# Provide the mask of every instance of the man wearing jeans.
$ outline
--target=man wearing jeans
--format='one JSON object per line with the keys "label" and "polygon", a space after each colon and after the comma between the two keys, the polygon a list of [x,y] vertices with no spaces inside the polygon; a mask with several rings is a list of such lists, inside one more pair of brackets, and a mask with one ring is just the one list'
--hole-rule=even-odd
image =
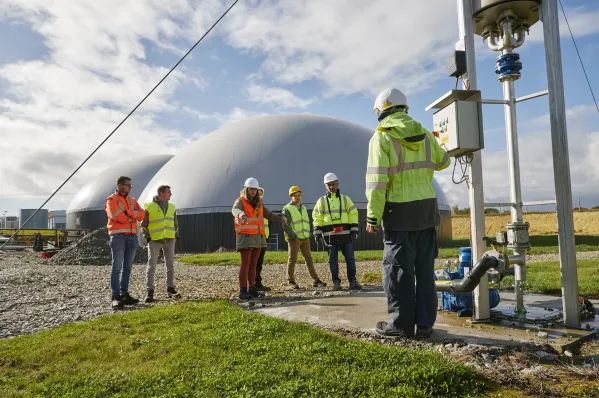
{"label": "man wearing jeans", "polygon": [[350,289],[357,290],[363,289],[356,279],[356,266],[354,257],[353,242],[358,237],[358,212],[349,196],[341,194],[338,188],[339,182],[337,176],[333,173],[327,173],[324,177],[324,183],[328,193],[317,201],[312,213],[315,239],[322,239],[329,247],[329,262],[333,283],[333,290],[341,290],[341,281],[339,277],[338,252],[341,251],[346,260],[347,268],[347,275]]}
{"label": "man wearing jeans", "polygon": [[117,190],[106,199],[105,210],[108,217],[107,227],[110,238],[110,245],[112,256],[111,287],[112,293],[111,301],[113,309],[125,305],[137,304],[139,300],[130,296],[128,289],[132,266],[138,245],[137,230],[137,222],[142,221],[145,213],[136,200],[129,195],[131,188],[131,178],[122,175],[117,181]]}
{"label": "man wearing jeans", "polygon": [[161,250],[163,251],[166,270],[166,280],[167,294],[169,298],[181,298],[180,294],[175,290],[174,275],[174,264],[175,244],[178,237],[176,214],[176,210],[174,204],[168,202],[172,195],[170,187],[166,185],[160,185],[157,190],[157,195],[153,197],[153,201],[143,205],[146,211],[141,227],[143,236],[148,243],[148,260],[146,274],[147,293],[144,301],[147,303],[154,301],[154,278],[155,270],[159,254]]}

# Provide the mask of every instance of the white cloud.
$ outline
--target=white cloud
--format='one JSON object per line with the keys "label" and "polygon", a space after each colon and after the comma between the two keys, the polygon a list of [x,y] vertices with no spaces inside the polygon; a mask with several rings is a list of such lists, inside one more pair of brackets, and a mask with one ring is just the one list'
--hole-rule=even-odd
{"label": "white cloud", "polygon": [[[596,128],[597,111],[594,105],[573,107],[567,110],[569,158],[573,197],[582,197],[583,206],[593,206],[598,204],[599,180],[599,164],[596,160],[599,156],[599,132]],[[519,153],[523,201],[544,200],[555,200],[555,189],[553,169],[553,160],[549,116],[546,115],[521,124],[519,132]],[[484,192],[486,202],[509,202],[509,180],[507,155],[504,148],[498,151],[482,151]],[[453,167],[453,161],[449,169],[436,175],[450,203],[457,204],[461,207],[468,207],[468,190],[465,183],[458,185],[453,184],[451,175]],[[456,180],[462,174],[456,173]]]}
{"label": "white cloud", "polygon": [[[599,18],[599,8],[595,9],[592,9],[588,7],[577,7],[575,8],[565,8],[566,16],[573,35],[577,39],[585,36],[589,36],[599,34],[599,26],[596,22]],[[539,22],[530,29],[530,35],[527,39],[527,41],[536,42],[543,42],[543,27],[542,22]],[[562,13],[561,9],[558,5],[558,11],[560,24],[559,28],[561,39],[570,38],[570,32]]]}
{"label": "white cloud", "polygon": [[225,124],[238,122],[250,118],[262,116],[269,115],[269,113],[251,111],[236,107],[232,109],[229,113],[223,113],[217,112],[211,113],[207,113],[194,110],[188,107],[184,107],[183,111],[191,115],[199,120],[206,121],[213,121],[217,123],[219,127]]}
{"label": "white cloud", "polygon": [[417,2],[403,2],[399,8],[395,0],[381,0],[372,2],[340,0],[318,1],[299,0],[291,2],[266,1],[240,3],[225,23],[228,32],[227,40],[235,48],[247,50],[268,56],[262,66],[263,72],[272,75],[277,82],[286,84],[318,79],[325,83],[327,95],[363,92],[372,95],[391,85],[400,87],[409,93],[422,91],[443,74],[448,56],[457,40],[457,23],[455,1],[437,0],[428,1],[426,8]]}
{"label": "white cloud", "polygon": [[[22,1],[0,0],[0,22],[25,24],[42,37],[47,50],[42,59],[0,65],[0,80],[8,87],[0,97],[0,151],[3,155],[0,171],[2,178],[0,197],[39,197],[53,192],[60,184],[116,126],[167,72],[169,68],[147,64],[146,44],[153,44],[162,50],[181,54],[182,50],[172,43],[198,39],[187,35],[192,31],[197,36],[206,30],[223,8],[219,0],[202,1],[201,6],[184,0],[162,1],[85,1],[73,2],[38,0]],[[194,71],[188,71],[182,64],[163,83],[63,189],[62,196],[73,192],[88,178],[113,163],[128,158],[159,153],[172,153],[189,142],[190,138],[177,131],[160,126],[156,119],[160,114],[175,110],[173,96],[177,88],[183,84],[196,86],[200,91],[208,83]]]}
{"label": "white cloud", "polygon": [[271,105],[282,108],[299,108],[304,109],[315,101],[314,99],[303,99],[298,97],[290,91],[279,87],[267,87],[253,83],[250,83],[245,89],[245,93],[248,99],[255,102],[267,105]]}

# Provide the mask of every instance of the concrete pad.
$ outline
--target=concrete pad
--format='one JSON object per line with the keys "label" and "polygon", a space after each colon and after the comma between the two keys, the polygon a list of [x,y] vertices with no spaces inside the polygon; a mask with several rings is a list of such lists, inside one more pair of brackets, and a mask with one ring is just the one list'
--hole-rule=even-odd
{"label": "concrete pad", "polygon": [[[430,341],[462,341],[469,344],[498,345],[503,346],[527,341],[550,344],[560,352],[570,349],[582,339],[592,337],[599,328],[599,321],[587,322],[593,330],[582,330],[568,329],[555,324],[547,327],[501,320],[488,323],[472,323],[469,317],[457,317],[457,313],[438,311],[437,320]],[[288,303],[275,307],[263,307],[255,310],[259,313],[292,321],[304,322],[322,327],[351,329],[374,333],[376,322],[388,319],[386,297],[384,291],[377,292],[357,292],[346,295],[338,295]],[[532,312],[539,311],[545,308],[561,309],[561,298],[552,296],[534,295],[525,295],[525,306]],[[500,310],[509,312],[513,300],[513,294],[501,294]]]}

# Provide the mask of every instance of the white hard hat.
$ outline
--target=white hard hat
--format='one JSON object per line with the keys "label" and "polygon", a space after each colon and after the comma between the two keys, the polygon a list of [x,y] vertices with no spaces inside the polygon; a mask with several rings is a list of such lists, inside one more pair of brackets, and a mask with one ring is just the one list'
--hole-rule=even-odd
{"label": "white hard hat", "polygon": [[408,103],[406,95],[401,91],[395,88],[383,90],[377,97],[375,101],[373,110],[379,113],[383,112],[386,109],[397,106],[403,106],[408,110]]}
{"label": "white hard hat", "polygon": [[333,173],[327,173],[324,177],[324,182],[325,184],[331,182],[336,181],[338,180],[337,176]]}
{"label": "white hard hat", "polygon": [[258,180],[252,177],[249,177],[245,182],[244,187],[252,188],[261,189],[259,185]]}

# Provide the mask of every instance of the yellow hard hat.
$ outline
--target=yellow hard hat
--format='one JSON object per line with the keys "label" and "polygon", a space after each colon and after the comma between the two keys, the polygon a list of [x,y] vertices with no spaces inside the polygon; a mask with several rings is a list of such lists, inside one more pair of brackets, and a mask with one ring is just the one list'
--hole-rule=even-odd
{"label": "yellow hard hat", "polygon": [[297,186],[292,186],[289,190],[289,196],[291,196],[295,193],[297,192],[301,192],[301,189]]}

